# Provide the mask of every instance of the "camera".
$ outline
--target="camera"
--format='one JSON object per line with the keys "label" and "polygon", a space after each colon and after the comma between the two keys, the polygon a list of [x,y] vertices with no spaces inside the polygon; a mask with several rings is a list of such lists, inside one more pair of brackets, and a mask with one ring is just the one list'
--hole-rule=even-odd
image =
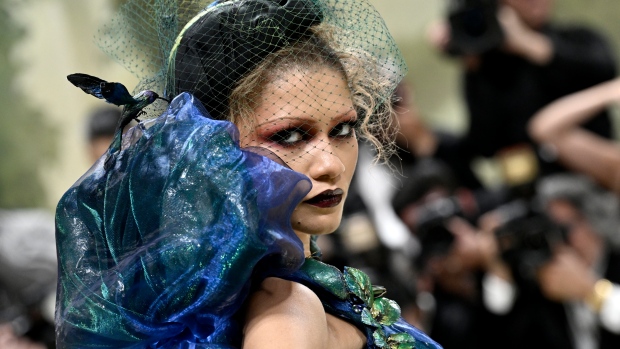
{"label": "camera", "polygon": [[450,0],[447,13],[449,25],[451,29],[451,38],[448,48],[448,53],[453,55],[474,54],[480,54],[500,46],[504,38],[504,34],[497,18],[497,12],[499,7],[498,0]]}
{"label": "camera", "polygon": [[440,255],[444,255],[448,253],[453,243],[454,239],[452,232],[448,230],[446,223],[452,217],[462,215],[462,211],[458,201],[451,197],[447,197],[438,199],[421,207],[417,215],[416,227],[409,227],[415,229],[415,234],[419,240],[420,244],[422,248],[419,262],[422,263],[430,257]]}
{"label": "camera", "polygon": [[554,223],[546,215],[538,213],[531,213],[522,217],[514,219],[508,222],[496,229],[495,234],[501,258],[508,264],[515,280],[518,284],[529,283],[536,283],[536,274],[539,268],[551,259],[555,248],[561,244],[567,243],[567,232],[566,228]]}
{"label": "camera", "polygon": [[454,242],[454,235],[447,227],[447,223],[454,217],[460,217],[471,222],[475,221],[480,215],[493,209],[504,203],[509,197],[507,192],[502,190],[491,191],[481,190],[482,191],[471,192],[467,195],[456,195],[437,198],[415,208],[411,220],[407,215],[407,208],[399,210],[406,224],[419,240],[421,247],[419,262],[423,264],[429,257],[448,254]]}
{"label": "camera", "polygon": [[402,221],[417,238],[421,246],[421,253],[417,261],[423,264],[429,257],[448,254],[454,242],[454,237],[447,227],[448,222],[452,217],[458,216],[472,222],[482,214],[507,202],[511,194],[509,190],[505,189],[486,190],[482,189],[474,191],[459,187],[451,169],[447,164],[438,159],[428,158],[418,160],[416,165],[405,169],[404,175],[407,180],[402,189],[397,192],[392,200],[392,207]]}

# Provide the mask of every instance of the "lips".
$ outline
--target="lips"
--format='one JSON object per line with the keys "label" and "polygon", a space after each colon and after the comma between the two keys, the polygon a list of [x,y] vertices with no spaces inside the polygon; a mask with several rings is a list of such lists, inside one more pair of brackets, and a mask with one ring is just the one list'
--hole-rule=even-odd
{"label": "lips", "polygon": [[310,199],[303,202],[313,206],[323,208],[328,208],[336,206],[341,202],[343,197],[344,191],[341,189],[337,189],[333,190],[326,190]]}

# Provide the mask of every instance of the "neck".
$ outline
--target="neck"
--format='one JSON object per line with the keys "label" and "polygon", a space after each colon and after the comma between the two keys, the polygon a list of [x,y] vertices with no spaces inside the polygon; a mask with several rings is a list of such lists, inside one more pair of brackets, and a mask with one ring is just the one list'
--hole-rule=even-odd
{"label": "neck", "polygon": [[298,231],[295,231],[296,234],[302,242],[303,244],[304,253],[305,257],[309,257],[311,255],[310,248],[310,242],[311,236],[310,234],[302,233]]}

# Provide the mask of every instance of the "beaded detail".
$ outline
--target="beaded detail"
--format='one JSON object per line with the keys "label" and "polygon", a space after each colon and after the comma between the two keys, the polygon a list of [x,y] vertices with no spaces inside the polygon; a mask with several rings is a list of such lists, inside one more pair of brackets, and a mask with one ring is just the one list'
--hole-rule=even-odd
{"label": "beaded detail", "polygon": [[387,335],[382,327],[392,325],[400,318],[401,310],[396,302],[382,296],[387,292],[383,286],[372,286],[369,276],[357,268],[345,267],[343,273],[336,268],[311,258],[307,258],[302,269],[310,278],[340,299],[349,302],[354,312],[360,316],[362,323],[374,329],[372,336],[376,347],[387,349],[415,349],[415,338],[408,333],[395,333]]}

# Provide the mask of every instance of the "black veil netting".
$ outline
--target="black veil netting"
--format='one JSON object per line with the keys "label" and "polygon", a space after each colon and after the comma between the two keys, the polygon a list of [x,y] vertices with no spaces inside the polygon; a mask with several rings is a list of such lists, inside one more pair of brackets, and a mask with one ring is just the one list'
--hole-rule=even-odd
{"label": "black veil netting", "polygon": [[[374,87],[373,94],[387,100],[406,72],[407,68],[400,52],[380,15],[367,0],[227,0],[223,1],[201,0],[128,0],[122,5],[116,17],[100,30],[96,38],[97,44],[108,54],[141,80],[135,91],[150,89],[169,99],[181,92],[192,92],[205,106],[215,119],[224,119],[230,91],[238,80],[259,63],[267,55],[307,35],[308,28],[321,23],[332,27],[334,49],[354,56],[359,66],[376,68],[385,80],[383,84]],[[148,115],[157,116],[166,106],[165,102],[159,101],[146,110]]]}

